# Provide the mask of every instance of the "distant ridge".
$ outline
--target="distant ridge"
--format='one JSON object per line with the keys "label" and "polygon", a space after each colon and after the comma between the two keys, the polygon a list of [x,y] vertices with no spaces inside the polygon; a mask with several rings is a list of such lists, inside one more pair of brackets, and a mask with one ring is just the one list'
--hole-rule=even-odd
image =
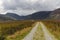
{"label": "distant ridge", "polygon": [[30,19],[35,19],[33,20],[41,19],[39,20],[43,19],[41,20],[46,19],[48,18],[46,17],[50,17],[49,16],[52,11],[39,11],[41,12],[37,12],[27,16],[29,20]]}
{"label": "distant ridge", "polygon": [[34,20],[43,19],[47,19],[47,18],[50,14],[52,11],[39,11],[41,12],[37,12],[26,16],[20,16],[16,14],[12,13],[7,13],[6,15],[13,18],[17,20],[29,20],[33,19]]}
{"label": "distant ridge", "polygon": [[60,20],[60,8],[59,8],[55,10],[51,13],[49,18],[52,19],[56,20]]}
{"label": "distant ridge", "polygon": [[19,20],[20,18],[20,16],[14,13],[7,13],[6,16],[8,16],[16,20]]}
{"label": "distant ridge", "polygon": [[0,21],[8,21],[15,20],[5,15],[1,14],[0,15]]}
{"label": "distant ridge", "polygon": [[60,8],[52,11],[42,11],[36,12],[26,16],[20,16],[15,13],[9,13],[8,11],[8,13],[4,15],[0,14],[0,20],[5,20],[3,21],[8,20],[60,20]]}

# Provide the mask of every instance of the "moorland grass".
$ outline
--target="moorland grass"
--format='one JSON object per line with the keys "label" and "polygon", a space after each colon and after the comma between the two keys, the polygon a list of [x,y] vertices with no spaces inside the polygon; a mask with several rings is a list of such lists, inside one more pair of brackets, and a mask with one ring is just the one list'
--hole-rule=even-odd
{"label": "moorland grass", "polygon": [[57,40],[60,40],[60,21],[56,21],[55,20],[51,21],[43,21],[43,22],[51,33],[57,38],[59,39]]}
{"label": "moorland grass", "polygon": [[[26,20],[28,21],[14,21],[4,22],[0,22],[0,40],[4,40],[7,36],[11,35],[15,35],[13,34],[16,33],[18,31],[20,31],[25,29],[28,31],[25,33],[20,35],[23,35],[18,37],[21,37],[28,33],[30,31],[25,28],[27,28],[30,29],[28,28],[32,29],[29,27],[32,27],[32,24],[36,23],[34,21],[30,21]],[[25,31],[23,31],[23,32],[24,32]]]}

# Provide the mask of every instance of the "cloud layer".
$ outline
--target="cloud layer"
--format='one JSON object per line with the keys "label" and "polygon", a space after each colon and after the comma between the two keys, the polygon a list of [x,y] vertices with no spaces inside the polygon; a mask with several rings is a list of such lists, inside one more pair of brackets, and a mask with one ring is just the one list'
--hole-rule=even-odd
{"label": "cloud layer", "polygon": [[37,11],[42,11],[53,10],[60,7],[60,0],[0,0],[0,8],[1,12],[0,10],[1,13],[10,11],[11,12],[16,12],[18,14],[23,15],[27,15]]}

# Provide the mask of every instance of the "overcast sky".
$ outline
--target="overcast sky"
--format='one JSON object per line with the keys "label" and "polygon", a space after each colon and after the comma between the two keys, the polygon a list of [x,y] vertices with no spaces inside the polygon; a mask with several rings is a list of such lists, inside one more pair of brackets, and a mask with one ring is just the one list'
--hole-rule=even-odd
{"label": "overcast sky", "polygon": [[1,14],[5,14],[7,12],[12,12],[16,13],[20,15],[26,15],[31,14],[38,11],[46,11],[53,10],[60,7],[60,0],[0,0],[0,12]]}

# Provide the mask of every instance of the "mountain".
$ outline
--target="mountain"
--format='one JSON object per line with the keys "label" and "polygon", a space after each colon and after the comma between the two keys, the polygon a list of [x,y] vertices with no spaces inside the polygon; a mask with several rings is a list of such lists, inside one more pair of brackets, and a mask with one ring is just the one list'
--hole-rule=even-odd
{"label": "mountain", "polygon": [[37,12],[27,16],[29,20],[30,19],[37,19],[35,20],[40,19],[47,19],[48,16],[49,18],[49,16],[52,11],[39,11],[41,12]]}
{"label": "mountain", "polygon": [[60,20],[60,8],[56,9],[52,11],[43,11],[37,12],[27,16],[29,18],[27,19],[32,19],[37,20],[35,19],[46,20],[44,19],[49,20]]}
{"label": "mountain", "polygon": [[15,13],[8,13],[4,15],[11,17],[9,18],[12,18],[16,20],[21,20],[26,18],[26,16],[20,16]]}
{"label": "mountain", "polygon": [[55,10],[50,14],[49,19],[60,20],[60,8],[59,8]]}
{"label": "mountain", "polygon": [[6,16],[8,16],[16,20],[19,20],[20,18],[20,16],[14,13],[7,13]]}
{"label": "mountain", "polygon": [[0,15],[0,21],[6,21],[15,20],[5,15],[1,14]]}
{"label": "mountain", "polygon": [[4,15],[0,15],[0,21],[1,19],[4,20],[12,20],[10,19],[17,20],[39,20],[37,19],[42,20],[48,19],[47,20],[49,19],[50,21],[51,19],[58,20],[60,19],[60,8],[58,9],[57,9],[53,11],[41,11],[33,13],[29,15],[24,16],[20,16],[15,13],[8,13]]}
{"label": "mountain", "polygon": [[47,18],[50,14],[52,11],[39,11],[41,12],[37,12],[26,16],[20,16],[14,13],[7,13],[6,16],[8,16],[14,19],[19,20],[26,20],[35,19],[33,20],[42,19],[47,19]]}

